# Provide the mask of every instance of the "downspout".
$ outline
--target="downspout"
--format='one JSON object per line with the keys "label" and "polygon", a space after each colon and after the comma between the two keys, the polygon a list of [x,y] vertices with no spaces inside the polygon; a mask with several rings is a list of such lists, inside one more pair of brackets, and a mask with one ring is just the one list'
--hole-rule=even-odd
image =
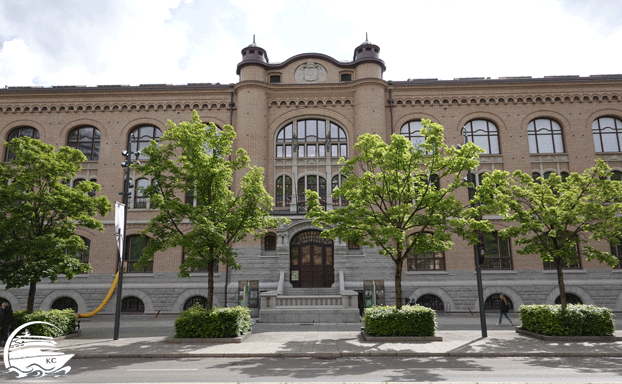
{"label": "downspout", "polygon": [[389,98],[387,101],[389,106],[390,116],[390,134],[394,133],[393,132],[394,123],[393,116],[393,107],[394,101],[392,97],[393,83],[393,81],[388,81],[388,84]]}
{"label": "downspout", "polygon": [[[234,99],[235,90],[234,89],[234,84],[230,84],[229,86],[230,96],[229,109],[230,107],[230,118],[229,125],[233,126],[233,110],[235,106]],[[225,286],[224,289],[224,306],[226,309],[227,305],[228,292],[229,276],[229,268],[227,264],[226,266]],[[229,156],[229,161],[231,161],[231,156]]]}

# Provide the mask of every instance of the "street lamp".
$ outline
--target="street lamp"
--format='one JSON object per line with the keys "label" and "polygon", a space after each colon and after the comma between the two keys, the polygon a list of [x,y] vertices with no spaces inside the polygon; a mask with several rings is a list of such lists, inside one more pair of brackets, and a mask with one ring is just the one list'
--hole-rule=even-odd
{"label": "street lamp", "polygon": [[123,226],[121,244],[123,244],[123,251],[120,256],[119,275],[117,286],[117,300],[115,314],[114,334],[113,339],[119,340],[120,318],[122,303],[122,287],[126,248],[125,243],[127,224],[127,213],[131,195],[130,191],[134,186],[130,178],[130,166],[135,163],[139,164],[138,160],[132,161],[131,158],[133,154],[137,159],[141,152],[132,152],[132,145],[136,140],[135,136],[131,134],[129,149],[122,151],[122,155],[127,159],[120,164],[125,170],[124,191],[118,194],[123,196],[124,209]]}
{"label": "street lamp", "polygon": [[[473,245],[477,284],[479,307],[481,331],[483,338],[487,337],[487,329],[485,311],[485,305],[483,295],[483,289],[481,269],[484,262],[485,255],[484,240],[484,236],[483,232],[478,230],[477,233],[479,241],[478,244]],[[467,173],[468,191],[468,195],[469,203],[474,198],[475,192],[474,186],[475,182],[471,169],[468,169]],[[468,143],[468,137],[466,129],[462,127],[461,132],[464,138],[464,144]]]}

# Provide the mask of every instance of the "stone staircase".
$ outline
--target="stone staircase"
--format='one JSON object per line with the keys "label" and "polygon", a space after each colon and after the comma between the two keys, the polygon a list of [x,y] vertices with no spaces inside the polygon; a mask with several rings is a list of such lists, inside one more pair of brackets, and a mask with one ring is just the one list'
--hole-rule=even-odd
{"label": "stone staircase", "polygon": [[285,323],[323,323],[360,322],[360,316],[358,306],[358,292],[344,289],[345,282],[343,272],[339,272],[339,285],[329,288],[299,288],[285,287],[284,283],[286,272],[281,271],[277,291],[270,291],[261,293],[260,298],[261,302],[258,322]]}

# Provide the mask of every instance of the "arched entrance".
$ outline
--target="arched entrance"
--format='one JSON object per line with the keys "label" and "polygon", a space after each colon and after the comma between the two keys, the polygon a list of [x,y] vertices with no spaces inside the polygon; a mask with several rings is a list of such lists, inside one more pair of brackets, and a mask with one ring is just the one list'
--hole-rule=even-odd
{"label": "arched entrance", "polygon": [[320,238],[321,231],[309,230],[300,233],[294,236],[290,243],[290,281],[294,287],[330,287],[334,282],[333,240]]}

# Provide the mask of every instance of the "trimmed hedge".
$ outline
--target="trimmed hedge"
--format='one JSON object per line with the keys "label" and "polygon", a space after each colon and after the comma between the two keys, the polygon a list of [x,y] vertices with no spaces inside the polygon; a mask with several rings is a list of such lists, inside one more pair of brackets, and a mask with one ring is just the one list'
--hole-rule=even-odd
{"label": "trimmed hedge", "polygon": [[37,310],[30,314],[27,314],[26,311],[16,311],[13,315],[13,321],[11,331],[26,323],[34,321],[43,321],[54,325],[59,328],[52,327],[42,324],[35,324],[27,327],[30,334],[35,335],[53,337],[57,337],[70,334],[75,331],[76,321],[76,317],[75,312],[71,309],[60,310],[52,309],[48,311]]}
{"label": "trimmed hedge", "polygon": [[561,305],[520,305],[520,312],[521,328],[531,332],[549,336],[612,336],[615,330],[615,326],[612,313],[610,309],[590,305],[568,304],[564,314],[561,310]]}
{"label": "trimmed hedge", "polygon": [[434,336],[438,326],[437,317],[436,312],[432,309],[418,305],[413,306],[405,305],[398,311],[395,306],[378,306],[365,309],[365,314],[363,320],[365,327],[365,332],[371,336]]}
{"label": "trimmed hedge", "polygon": [[219,308],[215,308],[210,311],[197,304],[186,310],[182,311],[175,321],[175,333],[174,338],[227,338],[240,336],[250,331],[252,325],[250,313],[249,309],[244,307]]}

